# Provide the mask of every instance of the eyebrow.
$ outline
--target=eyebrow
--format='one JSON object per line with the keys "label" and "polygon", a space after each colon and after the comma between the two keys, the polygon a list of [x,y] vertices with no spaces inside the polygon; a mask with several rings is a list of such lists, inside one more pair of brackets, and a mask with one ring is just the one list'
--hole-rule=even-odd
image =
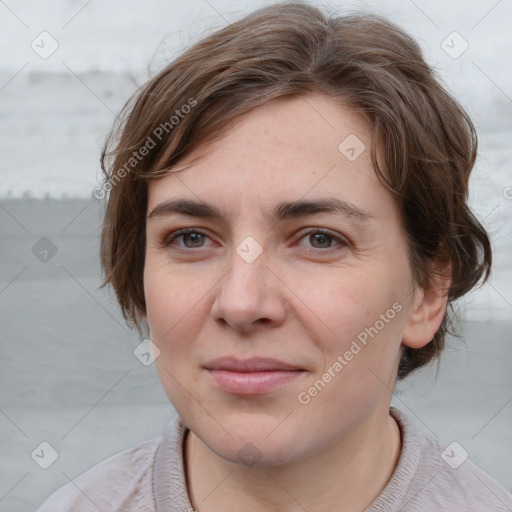
{"label": "eyebrow", "polygon": [[[311,216],[320,213],[336,213],[362,223],[367,223],[373,216],[350,202],[331,197],[327,197],[315,200],[302,200],[279,203],[273,210],[273,217],[277,220],[281,220]],[[223,221],[224,218],[221,211],[214,206],[206,202],[186,199],[177,199],[163,202],[157,205],[147,217],[152,218],[179,214],[194,217]]]}

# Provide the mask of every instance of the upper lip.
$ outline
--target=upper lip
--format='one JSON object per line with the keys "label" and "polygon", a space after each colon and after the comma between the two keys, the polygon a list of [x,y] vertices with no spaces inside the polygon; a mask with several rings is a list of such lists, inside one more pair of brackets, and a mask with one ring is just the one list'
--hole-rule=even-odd
{"label": "upper lip", "polygon": [[246,372],[283,371],[300,371],[301,368],[281,361],[269,358],[254,358],[242,360],[234,357],[221,357],[210,361],[203,366],[205,369],[212,370],[223,370],[237,372]]}

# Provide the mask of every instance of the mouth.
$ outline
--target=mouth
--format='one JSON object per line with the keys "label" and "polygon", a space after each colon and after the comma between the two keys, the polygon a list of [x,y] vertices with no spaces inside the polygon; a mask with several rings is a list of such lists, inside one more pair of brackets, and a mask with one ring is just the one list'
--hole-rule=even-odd
{"label": "mouth", "polygon": [[297,366],[273,359],[263,358],[256,358],[245,360],[241,360],[231,357],[226,357],[213,360],[203,366],[212,378],[214,384],[223,391],[230,394],[242,396],[254,396],[268,393],[303,375],[305,370]]}

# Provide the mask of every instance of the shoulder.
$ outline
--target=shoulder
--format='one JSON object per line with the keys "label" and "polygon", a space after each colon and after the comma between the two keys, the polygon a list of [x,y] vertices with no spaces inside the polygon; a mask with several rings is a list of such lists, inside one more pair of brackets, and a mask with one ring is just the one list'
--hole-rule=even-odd
{"label": "shoulder", "polygon": [[148,512],[155,509],[152,487],[153,468],[155,456],[162,439],[159,437],[139,444],[134,447],[116,454],[102,461],[58,489],[41,505],[37,512],[55,512],[55,510],[84,512],[102,510],[116,511],[120,510],[133,512],[140,511]]}
{"label": "shoulder", "polygon": [[424,482],[425,488],[424,492],[431,504],[438,504],[448,510],[463,509],[469,511],[475,511],[488,510],[508,512],[512,512],[512,495],[505,488],[479,467],[471,461],[467,452],[461,445],[456,442],[444,444],[434,438],[423,433],[419,433],[419,440],[421,444],[423,482],[427,477],[431,483]]}
{"label": "shoulder", "polygon": [[472,512],[487,510],[498,512],[512,512],[512,495],[506,489],[469,459],[467,451],[459,444],[455,442],[445,444],[431,436],[418,430],[409,418],[395,409],[393,414],[400,426],[404,440],[404,446],[399,465],[408,469],[408,475],[401,481],[407,489],[404,493],[402,501],[403,511],[416,512],[430,510],[446,511],[461,510]]}

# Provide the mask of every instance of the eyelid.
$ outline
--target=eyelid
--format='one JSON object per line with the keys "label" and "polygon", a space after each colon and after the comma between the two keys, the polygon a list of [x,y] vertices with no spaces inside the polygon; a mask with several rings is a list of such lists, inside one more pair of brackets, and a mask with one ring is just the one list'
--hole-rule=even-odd
{"label": "eyelid", "polygon": [[[318,227],[309,227],[300,232],[299,239],[300,240],[309,234],[315,233],[319,233],[327,235],[337,242],[338,242],[339,246],[343,246],[347,247],[351,244],[347,238],[332,231],[330,229]],[[326,251],[334,249],[337,247],[327,247],[329,248],[322,249],[310,248],[311,250],[328,252]]]}
{"label": "eyelid", "polygon": [[[191,233],[195,233],[203,235],[211,239],[211,238],[206,232],[201,229],[197,228],[183,228],[172,232],[165,237],[162,244],[165,247],[171,244],[174,240],[180,236]],[[192,250],[186,248],[184,250]]]}
{"label": "eyelid", "polygon": [[[326,228],[316,227],[307,227],[300,231],[298,237],[299,241],[306,236],[313,233],[318,233],[327,235],[339,244],[337,246],[346,247],[352,244],[344,237]],[[197,233],[211,239],[207,232],[199,228],[183,228],[172,232],[164,239],[162,244],[165,248],[172,243],[178,237],[191,233]],[[308,248],[309,250],[314,251],[326,252],[336,248],[336,246],[318,249],[319,248]],[[177,248],[187,251],[199,250],[204,247],[193,248],[179,247]]]}

